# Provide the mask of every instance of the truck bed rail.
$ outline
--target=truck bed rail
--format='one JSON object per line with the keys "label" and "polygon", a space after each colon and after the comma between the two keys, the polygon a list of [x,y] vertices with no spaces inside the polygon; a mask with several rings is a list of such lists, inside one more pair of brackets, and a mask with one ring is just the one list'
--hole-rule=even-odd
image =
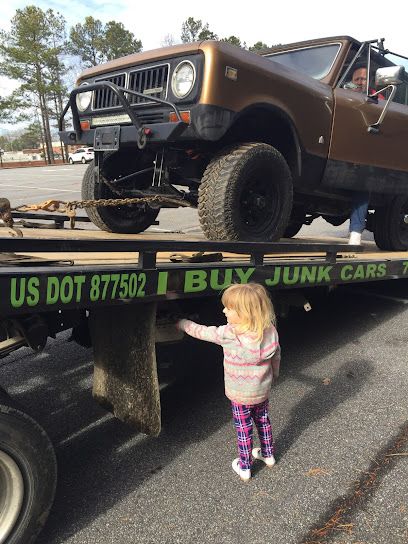
{"label": "truck bed rail", "polygon": [[136,252],[139,256],[139,265],[143,267],[155,268],[157,253],[170,251],[175,252],[183,251],[200,252],[227,252],[239,255],[249,255],[251,264],[262,265],[265,255],[290,254],[324,254],[327,261],[334,262],[340,253],[353,253],[365,251],[362,246],[354,246],[340,243],[336,244],[301,242],[224,242],[201,240],[197,241],[167,240],[152,240],[140,239],[136,240],[110,239],[99,240],[87,239],[70,239],[64,238],[42,239],[26,238],[7,238],[1,239],[0,244],[1,251],[21,253],[27,252],[31,253],[58,252]]}

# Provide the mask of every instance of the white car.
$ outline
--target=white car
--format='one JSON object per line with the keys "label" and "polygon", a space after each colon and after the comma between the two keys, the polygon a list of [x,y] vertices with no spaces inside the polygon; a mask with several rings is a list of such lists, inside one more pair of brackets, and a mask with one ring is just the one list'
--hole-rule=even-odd
{"label": "white car", "polygon": [[68,158],[68,160],[70,164],[79,163],[85,164],[85,163],[89,162],[94,159],[94,152],[93,148],[80,148],[73,152],[74,153],[69,153]]}

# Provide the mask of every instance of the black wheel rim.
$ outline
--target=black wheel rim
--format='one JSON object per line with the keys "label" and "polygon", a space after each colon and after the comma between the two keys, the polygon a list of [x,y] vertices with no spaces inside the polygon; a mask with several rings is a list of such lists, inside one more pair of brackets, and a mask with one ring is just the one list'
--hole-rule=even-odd
{"label": "black wheel rim", "polygon": [[264,170],[257,169],[250,174],[245,185],[241,191],[239,198],[239,207],[241,227],[247,234],[257,236],[268,232],[275,220],[279,204],[280,195],[271,178],[270,172],[268,173]]}

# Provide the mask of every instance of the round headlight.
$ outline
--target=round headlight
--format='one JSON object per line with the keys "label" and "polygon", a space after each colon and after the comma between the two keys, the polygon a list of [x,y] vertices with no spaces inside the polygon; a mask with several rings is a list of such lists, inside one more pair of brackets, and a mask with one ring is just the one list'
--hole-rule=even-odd
{"label": "round headlight", "polygon": [[[77,107],[79,111],[84,112],[89,106],[91,102],[92,98],[92,91],[87,91],[89,92],[81,92],[76,95],[76,101]],[[89,85],[87,83],[83,83],[81,86]]]}
{"label": "round headlight", "polygon": [[195,81],[195,70],[194,66],[191,62],[187,61],[182,61],[175,69],[172,78],[172,90],[175,96],[179,98],[183,98],[187,96],[191,91],[194,85]]}

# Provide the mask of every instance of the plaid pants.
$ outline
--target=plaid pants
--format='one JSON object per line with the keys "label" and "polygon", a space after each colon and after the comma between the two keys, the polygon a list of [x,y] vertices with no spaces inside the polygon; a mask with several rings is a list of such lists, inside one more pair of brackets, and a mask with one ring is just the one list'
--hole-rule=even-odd
{"label": "plaid pants", "polygon": [[267,458],[272,456],[274,452],[274,445],[272,433],[272,429],[268,413],[268,409],[269,401],[267,400],[259,404],[253,405],[243,405],[232,402],[232,409],[234,424],[236,429],[238,442],[238,448],[241,469],[250,469],[252,464],[253,430],[253,422],[255,422],[259,437],[262,455]]}

